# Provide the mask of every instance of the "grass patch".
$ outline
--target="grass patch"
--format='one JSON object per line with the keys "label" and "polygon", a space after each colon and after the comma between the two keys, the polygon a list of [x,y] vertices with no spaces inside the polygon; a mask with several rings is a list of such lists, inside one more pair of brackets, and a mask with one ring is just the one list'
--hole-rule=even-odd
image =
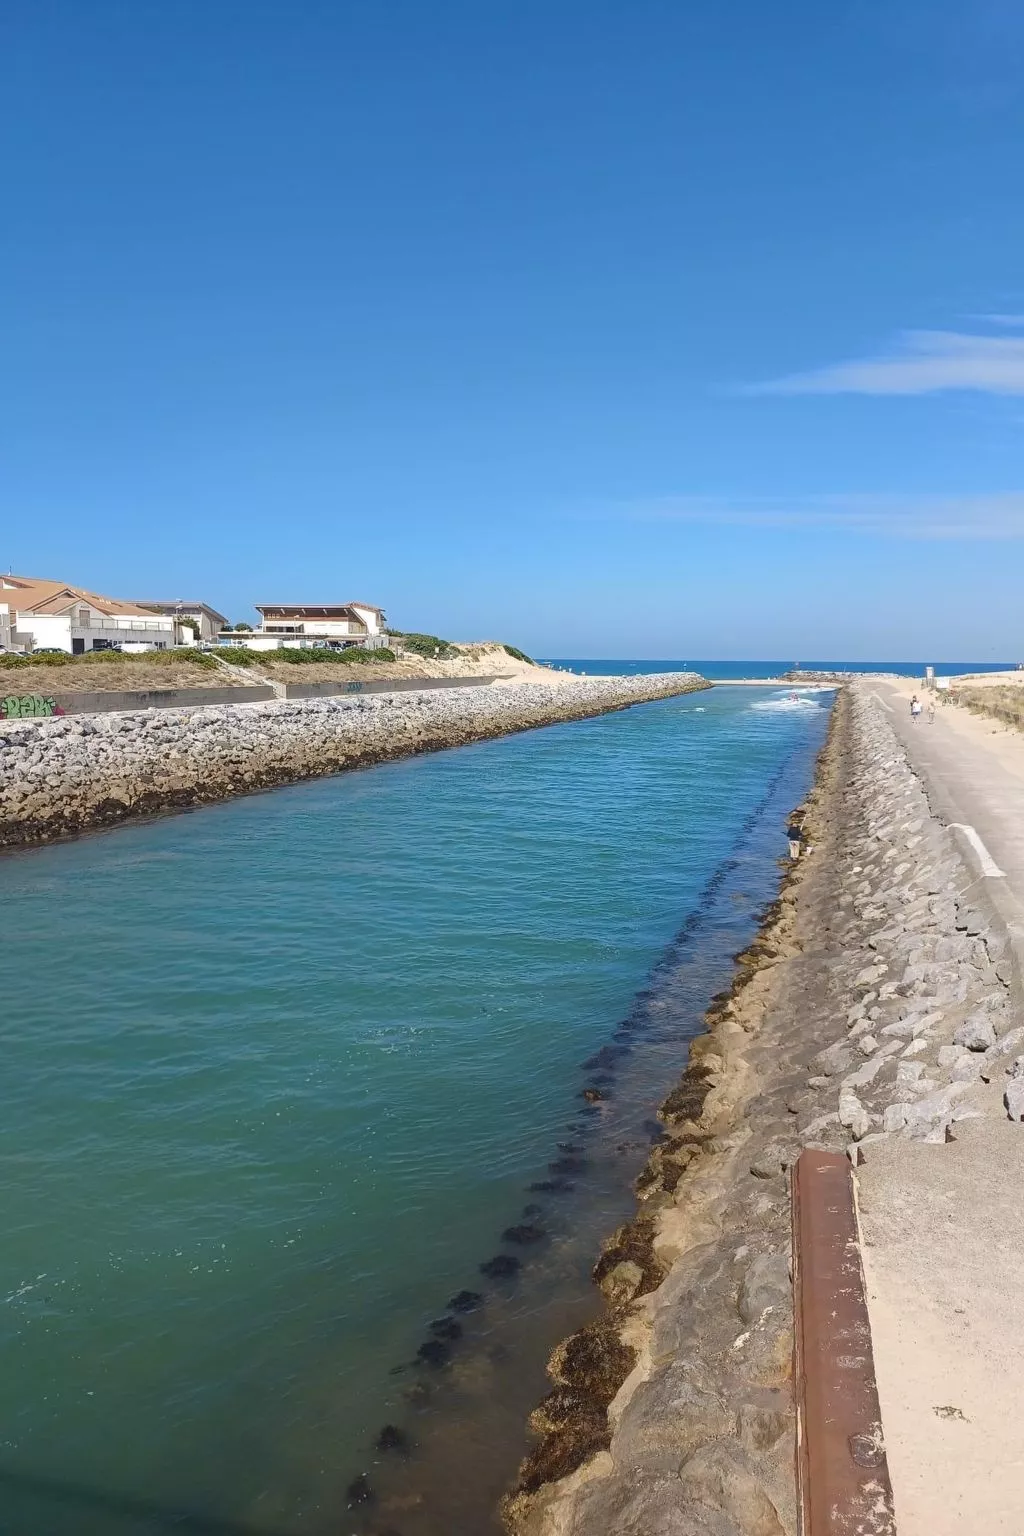
{"label": "grass patch", "polygon": [[518,648],[509,644],[503,643],[502,648],[509,656],[521,662],[531,665],[536,664],[531,657]]}
{"label": "grass patch", "polygon": [[267,651],[255,651],[245,647],[219,647],[215,654],[221,659],[231,664],[247,667],[282,663],[286,665],[321,665],[361,666],[395,662],[395,653],[386,648],[371,650],[355,647],[337,651],[324,648],[284,648]]}
{"label": "grass patch", "polygon": [[216,670],[216,663],[209,653],[190,648],[181,648],[137,653],[112,650],[91,651],[76,655],[66,653],[18,655],[0,654],[0,669],[14,671],[40,667],[53,668],[115,665],[130,668],[135,665],[172,669],[179,666],[194,666],[204,670]]}

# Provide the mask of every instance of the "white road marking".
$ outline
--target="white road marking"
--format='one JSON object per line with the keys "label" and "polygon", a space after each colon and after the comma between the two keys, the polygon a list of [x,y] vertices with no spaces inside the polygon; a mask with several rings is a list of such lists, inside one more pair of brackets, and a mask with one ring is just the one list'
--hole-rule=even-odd
{"label": "white road marking", "polygon": [[950,825],[962,831],[977,855],[980,863],[983,875],[989,878],[1005,878],[1005,874],[997,865],[991,856],[982,840],[974,828],[967,824],[954,823]]}
{"label": "white road marking", "polygon": [[892,707],[875,691],[873,691],[870,696],[878,701],[888,712],[893,713],[894,711]]}

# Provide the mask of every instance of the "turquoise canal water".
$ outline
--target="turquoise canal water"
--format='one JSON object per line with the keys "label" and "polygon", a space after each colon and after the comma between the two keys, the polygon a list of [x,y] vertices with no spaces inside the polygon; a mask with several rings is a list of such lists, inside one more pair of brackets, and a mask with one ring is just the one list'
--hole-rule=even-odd
{"label": "turquoise canal water", "polygon": [[[524,1449],[524,1415],[545,1389],[544,1360],[553,1343],[597,1308],[588,1276],[601,1238],[633,1208],[630,1184],[658,1127],[651,1116],[685,1063],[685,1043],[776,887],[785,813],[807,790],[830,696],[723,689],[285,789],[0,860],[0,918],[5,966],[0,1103],[4,1241],[0,1250],[0,1530],[20,1536],[149,1536],[182,1529],[224,1536],[385,1530],[420,1536],[478,1536]],[[409,1456],[373,1449],[385,1423],[410,1440]],[[497,1253],[522,1262],[506,1279],[480,1273]],[[483,1298],[472,1312],[445,1311],[462,1289]],[[512,1225],[528,1227],[529,1243],[501,1236]],[[596,1105],[580,1097],[585,1085],[609,1095]]]}

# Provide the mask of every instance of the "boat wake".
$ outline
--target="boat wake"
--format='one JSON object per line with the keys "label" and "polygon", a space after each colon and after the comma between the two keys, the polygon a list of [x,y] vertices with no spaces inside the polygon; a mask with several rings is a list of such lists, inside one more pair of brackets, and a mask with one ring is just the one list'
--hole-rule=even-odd
{"label": "boat wake", "polygon": [[753,703],[748,708],[760,712],[793,712],[819,710],[824,706],[816,699],[809,694],[827,690],[805,690],[790,690]]}

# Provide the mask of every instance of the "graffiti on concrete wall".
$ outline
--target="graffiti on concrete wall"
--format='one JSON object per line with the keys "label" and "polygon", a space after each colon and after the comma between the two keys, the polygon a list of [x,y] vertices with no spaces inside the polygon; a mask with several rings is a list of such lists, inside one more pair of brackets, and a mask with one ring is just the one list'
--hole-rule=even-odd
{"label": "graffiti on concrete wall", "polygon": [[26,695],[20,696],[11,695],[0,698],[0,719],[22,719],[46,717],[65,714],[63,708],[57,704],[53,698],[36,695]]}

